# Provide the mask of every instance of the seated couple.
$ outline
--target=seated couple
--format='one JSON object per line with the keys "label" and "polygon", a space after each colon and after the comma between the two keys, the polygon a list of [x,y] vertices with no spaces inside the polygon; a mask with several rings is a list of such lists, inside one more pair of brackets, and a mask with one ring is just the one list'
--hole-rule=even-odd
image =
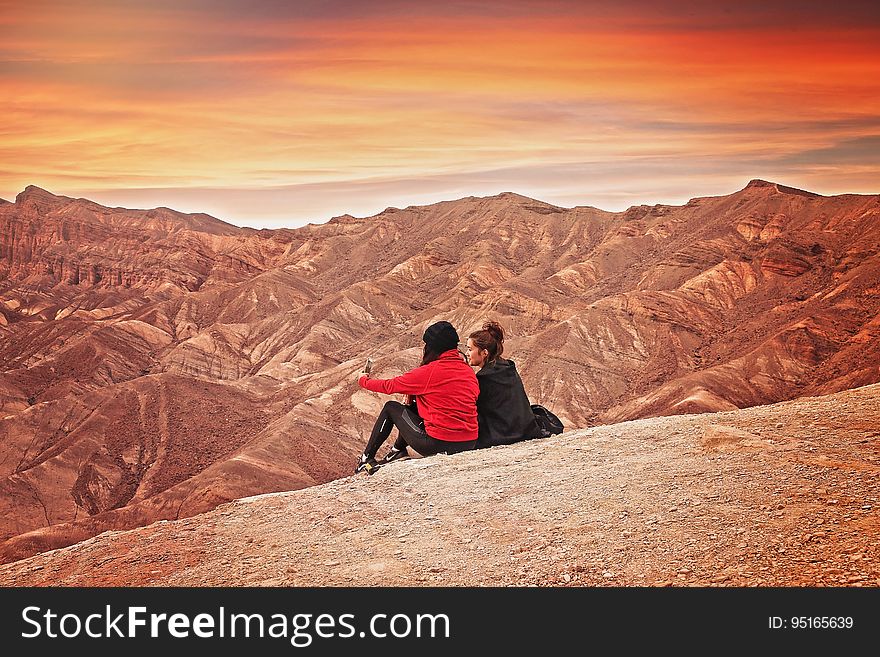
{"label": "seated couple", "polygon": [[[376,466],[408,456],[408,447],[423,456],[445,453],[451,454],[472,449],[516,442],[541,435],[520,377],[513,362],[502,358],[504,334],[500,324],[489,322],[468,337],[466,362],[458,348],[460,338],[450,322],[440,321],[429,326],[423,334],[424,347],[421,365],[407,373],[390,379],[374,379],[362,372],[358,385],[368,390],[387,394],[402,393],[407,396],[407,404],[394,401],[387,402],[378,417],[355,471],[372,473]],[[377,461],[376,454],[395,426],[399,430],[397,439],[384,459]],[[479,368],[476,375],[470,366]]]}

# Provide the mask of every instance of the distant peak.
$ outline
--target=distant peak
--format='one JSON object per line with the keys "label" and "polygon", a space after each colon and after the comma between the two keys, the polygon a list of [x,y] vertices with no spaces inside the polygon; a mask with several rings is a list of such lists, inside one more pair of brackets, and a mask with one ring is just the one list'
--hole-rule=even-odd
{"label": "distant peak", "polygon": [[361,221],[362,220],[350,214],[346,213],[346,214],[335,216],[329,219],[327,223],[330,224],[344,224]]}
{"label": "distant peak", "polygon": [[562,210],[562,208],[541,200],[532,198],[518,193],[508,191],[500,193],[496,195],[484,197],[468,197],[480,201],[490,201],[499,202],[507,204],[514,204],[521,205],[525,203],[529,204],[529,208],[541,207]]}
{"label": "distant peak", "polygon": [[452,200],[452,199],[448,202],[457,202],[461,201],[474,202],[486,201],[503,200],[509,201],[514,200],[532,200],[524,196],[511,192],[504,192],[493,195],[479,196],[472,195]]}
{"label": "distant peak", "polygon": [[533,199],[523,195],[514,192],[506,191],[508,192],[503,192],[496,195],[487,198],[493,198],[501,200],[513,201],[522,202],[520,201],[537,202],[543,202],[536,199]]}
{"label": "distant peak", "polygon": [[66,197],[58,196],[44,189],[34,185],[28,185],[23,191],[16,196],[15,203],[20,205],[29,202],[51,202],[66,201],[73,200]]}
{"label": "distant peak", "polygon": [[57,198],[54,194],[42,188],[35,185],[27,185],[22,192],[17,195],[17,198],[24,196],[35,196],[33,195],[52,197]]}
{"label": "distant peak", "polygon": [[798,195],[810,197],[821,197],[821,195],[816,193],[760,179],[752,179],[747,185],[743,191],[750,189],[771,189],[776,192],[780,193]]}

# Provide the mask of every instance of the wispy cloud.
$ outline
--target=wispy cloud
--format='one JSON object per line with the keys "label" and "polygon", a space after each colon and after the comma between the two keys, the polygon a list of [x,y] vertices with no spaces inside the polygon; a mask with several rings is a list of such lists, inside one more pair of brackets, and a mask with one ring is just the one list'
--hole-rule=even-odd
{"label": "wispy cloud", "polygon": [[668,202],[684,194],[723,193],[752,177],[801,176],[819,192],[879,191],[880,168],[871,149],[880,121],[880,15],[875,3],[765,2],[712,3],[631,1],[618,3],[513,1],[503,3],[158,1],[153,3],[64,1],[0,2],[0,87],[6,100],[0,134],[0,196],[9,198],[28,183],[41,184],[65,194],[88,192],[171,205],[175,199],[244,223],[316,220],[344,212],[362,214],[389,204],[509,190],[574,203]]}

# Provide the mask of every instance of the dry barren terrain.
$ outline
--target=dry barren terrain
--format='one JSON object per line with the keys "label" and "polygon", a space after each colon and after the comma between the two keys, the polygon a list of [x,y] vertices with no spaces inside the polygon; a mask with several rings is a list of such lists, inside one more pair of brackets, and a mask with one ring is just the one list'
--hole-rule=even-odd
{"label": "dry barren terrain", "polygon": [[880,486],[880,384],[827,395],[726,412],[643,419],[566,433],[554,438],[467,453],[397,462],[371,476],[356,475],[299,491],[266,495],[231,502],[203,515],[122,532],[108,532],[84,542],[0,567],[2,585],[157,586],[518,585],[586,586],[880,586]]}
{"label": "dry barren terrain", "polygon": [[369,355],[380,379],[399,375],[418,364],[422,332],[433,321],[450,319],[464,336],[492,318],[508,330],[505,355],[515,360],[532,402],[547,405],[573,430],[653,417],[733,410],[880,383],[880,195],[824,196],[758,179],[732,194],[692,199],[682,206],[644,205],[613,213],[588,206],[563,208],[512,193],[386,210],[372,217],[343,216],[293,230],[242,229],[207,215],[107,207],[29,186],[13,202],[0,205],[0,563],[79,542],[103,532],[196,516],[230,500],[321,485],[347,474],[384,399],[357,387],[354,376]]}

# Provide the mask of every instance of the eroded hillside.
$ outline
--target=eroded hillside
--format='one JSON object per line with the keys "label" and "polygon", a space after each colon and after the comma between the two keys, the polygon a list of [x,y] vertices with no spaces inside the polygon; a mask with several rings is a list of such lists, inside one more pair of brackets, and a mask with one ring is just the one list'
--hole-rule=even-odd
{"label": "eroded hillside", "polygon": [[0,210],[0,536],[0,555],[6,561],[79,541],[97,533],[199,514],[231,499],[310,486],[347,475],[383,398],[357,389],[354,377],[367,355],[374,357],[376,376],[391,377],[416,365],[422,331],[432,321],[449,318],[465,336],[487,319],[499,320],[511,335],[505,352],[517,362],[532,401],[552,407],[571,429],[652,416],[725,410],[841,390],[880,381],[880,196],[821,196],[762,181],[754,181],[732,195],[694,199],[683,206],[639,206],[618,214],[587,207],[565,209],[511,193],[386,211],[368,219],[345,216],[295,230],[244,230],[205,215],[105,207],[30,187]]}

